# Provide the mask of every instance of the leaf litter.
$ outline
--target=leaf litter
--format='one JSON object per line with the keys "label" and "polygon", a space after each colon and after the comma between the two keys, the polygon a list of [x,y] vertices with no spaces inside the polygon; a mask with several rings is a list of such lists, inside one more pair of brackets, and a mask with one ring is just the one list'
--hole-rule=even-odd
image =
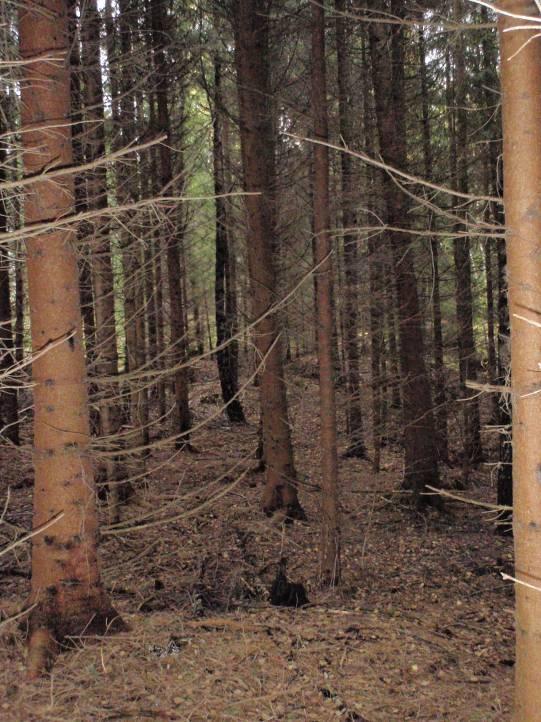
{"label": "leaf litter", "polygon": [[[369,461],[341,458],[343,581],[340,591],[325,591],[318,587],[318,486],[319,480],[317,387],[312,374],[295,374],[288,381],[302,501],[309,521],[286,526],[282,518],[265,519],[259,507],[263,476],[252,471],[251,451],[257,444],[257,390],[249,389],[243,399],[251,424],[235,427],[220,419],[203,426],[192,441],[199,453],[182,452],[168,464],[166,449],[157,449],[146,463],[157,468],[123,512],[123,523],[130,518],[160,518],[156,511],[165,505],[174,511],[195,510],[175,520],[135,531],[103,536],[101,555],[104,582],[130,631],[103,639],[77,638],[68,652],[59,656],[51,675],[37,682],[24,679],[24,639],[15,622],[1,627],[0,718],[4,722],[104,722],[116,720],[226,721],[245,722],[304,721],[401,722],[405,720],[484,722],[509,719],[514,656],[513,587],[499,573],[512,571],[512,540],[498,535],[477,508],[448,500],[445,514],[414,515],[397,491],[402,469],[400,446],[391,443],[383,449],[382,472],[374,476]],[[0,529],[2,547],[31,526],[30,451],[2,448],[0,462],[6,471],[0,487],[3,499],[10,486],[10,502]],[[22,609],[29,590],[29,543],[0,558],[3,619]],[[305,586],[310,603],[300,608],[271,606],[269,596],[281,558],[287,558],[289,579]],[[194,387],[196,417],[200,420],[219,399],[213,366],[208,362],[197,370]],[[465,493],[483,501],[494,502],[495,492],[488,467],[481,467]],[[220,497],[215,491],[235,481],[225,473],[237,462],[245,477]]]}

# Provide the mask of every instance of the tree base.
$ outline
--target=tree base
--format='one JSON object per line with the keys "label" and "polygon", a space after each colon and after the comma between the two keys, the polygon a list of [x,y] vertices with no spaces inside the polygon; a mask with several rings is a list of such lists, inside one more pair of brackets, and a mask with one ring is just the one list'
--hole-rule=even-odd
{"label": "tree base", "polygon": [[[276,487],[268,491],[266,488],[263,503],[263,512],[268,517],[272,517],[275,512],[282,511],[285,513],[285,523],[291,523],[294,521],[307,521],[307,516],[302,506],[296,497],[296,492],[292,493],[291,489],[286,491],[281,487]],[[284,496],[288,497],[286,502]]]}
{"label": "tree base", "polygon": [[239,401],[236,399],[227,404],[225,411],[227,417],[230,423],[235,424],[242,425],[246,425],[247,421],[242,407]]}
{"label": "tree base", "polygon": [[50,670],[59,651],[74,646],[75,639],[90,636],[103,636],[128,630],[129,628],[113,607],[106,602],[104,593],[99,594],[101,604],[96,604],[96,598],[77,599],[77,607],[73,613],[62,612],[55,601],[57,594],[46,593],[47,599],[37,605],[31,613],[27,622],[28,645],[27,664],[27,675],[30,680],[41,676]]}
{"label": "tree base", "polygon": [[365,460],[369,460],[367,452],[364,446],[361,442],[355,442],[349,446],[347,450],[343,454],[343,458],[355,458]]}

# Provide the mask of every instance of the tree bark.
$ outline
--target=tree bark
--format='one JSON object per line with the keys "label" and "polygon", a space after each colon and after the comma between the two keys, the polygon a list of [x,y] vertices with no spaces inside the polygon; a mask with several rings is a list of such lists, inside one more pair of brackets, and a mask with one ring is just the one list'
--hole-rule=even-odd
{"label": "tree bark", "polygon": [[[70,76],[71,98],[72,147],[74,165],[79,166],[84,163],[83,132],[83,105],[81,81],[81,48],[78,18],[76,14],[77,0],[69,0],[68,5],[70,36]],[[95,376],[95,362],[96,326],[94,314],[94,304],[91,277],[91,268],[90,249],[88,244],[89,224],[85,220],[78,225],[78,243],[79,285],[83,323],[85,354],[89,376]],[[83,213],[88,211],[86,188],[86,178],[84,173],[76,173],[74,180],[75,195],[74,197],[75,213]],[[96,407],[90,406],[90,415],[91,432],[94,436],[98,431],[99,419]],[[93,383],[88,390],[91,398],[95,396],[95,387]]]}
{"label": "tree bark", "polygon": [[[151,0],[152,31],[154,40],[154,56],[157,79],[156,87],[157,125],[159,130],[166,133],[168,138],[160,147],[161,183],[162,191],[172,184],[173,172],[171,148],[171,127],[168,102],[168,70],[165,52],[168,37],[167,22],[163,0]],[[186,276],[181,273],[181,256],[182,238],[171,217],[167,228],[166,249],[168,282],[169,286],[172,361],[177,367],[186,360],[186,339],[185,306],[183,299],[181,278]],[[174,372],[174,384],[176,408],[177,437],[177,447],[181,448],[189,445],[189,433],[191,422],[189,403],[188,378],[186,368],[180,367]]]}
{"label": "tree bark", "polygon": [[[36,604],[30,615],[28,671],[31,676],[41,674],[50,663],[59,643],[68,635],[101,634],[123,625],[111,605],[101,582],[97,556],[97,530],[96,497],[92,466],[88,457],[89,419],[77,263],[72,243],[75,239],[73,230],[52,230],[27,240],[27,261],[33,353],[40,354],[32,364],[34,391],[34,528],[61,515],[49,529],[33,538],[31,601]],[[22,66],[23,80],[21,90],[23,161],[25,176],[30,177],[45,172],[50,165],[70,167],[72,160],[70,113],[70,86],[68,56],[68,16],[66,0],[42,0],[38,9],[21,8],[19,15],[20,52],[23,59],[35,61]],[[73,212],[74,183],[72,173],[53,180],[38,180],[30,186],[25,197],[25,221],[30,225],[65,217]],[[49,53],[55,60],[42,58]]]}
{"label": "tree bark", "polygon": [[223,195],[227,190],[225,182],[221,116],[223,103],[221,83],[221,61],[216,57],[214,66],[213,141],[213,159],[216,223],[215,292],[215,315],[217,343],[218,348],[216,356],[221,388],[226,413],[231,423],[247,423],[239,398],[234,398],[238,392],[238,340],[233,338],[237,330],[235,289],[231,287],[231,251],[228,231],[227,200]]}
{"label": "tree bark", "polygon": [[[424,494],[427,484],[436,485],[439,480],[430,384],[424,360],[424,341],[416,278],[414,268],[413,248],[409,233],[393,230],[390,234],[399,317],[400,364],[402,387],[402,414],[404,430],[405,460],[404,486],[412,490],[417,507],[438,502],[437,497]],[[374,24],[369,27],[377,123],[382,156],[389,165],[400,169],[406,167],[405,100],[404,94],[403,27]],[[408,223],[408,203],[406,197],[387,174],[384,175],[384,188],[389,226],[396,228],[403,227]],[[389,8],[386,2],[379,5],[400,18],[403,13],[403,5],[397,0],[392,0]]]}
{"label": "tree bark", "polygon": [[[494,248],[496,257],[496,291],[497,335],[495,353],[496,357],[495,362],[496,367],[495,382],[502,386],[509,386],[511,372],[510,368],[509,317],[506,270],[507,264],[505,243],[498,239]],[[509,394],[503,392],[497,400],[497,421],[499,428],[499,453],[497,479],[497,503],[501,505],[513,506],[513,489],[512,472],[513,450],[511,436],[511,410],[512,402]],[[490,125],[494,126],[499,119],[494,117],[494,113],[490,106],[494,101],[490,86],[497,91],[499,87],[498,66],[498,54],[496,46],[484,39],[482,44],[484,73],[490,85],[485,88],[485,99]],[[488,153],[488,172],[491,194],[497,196],[502,194],[503,188],[499,164],[502,153],[502,144],[500,140],[495,140],[493,132],[487,145]],[[502,534],[508,534],[511,530],[512,512],[503,512],[498,516],[496,531]],[[493,221],[503,227],[505,220],[502,207],[494,202],[489,205]],[[487,8],[481,8],[481,16],[483,20],[488,20]]]}
{"label": "tree bark", "polygon": [[[333,265],[331,260],[332,248],[330,232],[329,177],[329,154],[327,145],[317,144],[314,146],[313,183],[315,257],[316,306],[318,329],[319,390],[320,394],[320,426],[322,457],[322,470],[320,571],[323,584],[334,586],[340,582],[340,529],[338,495],[337,425],[332,353],[334,324],[332,300]],[[323,6],[312,4],[311,101],[314,139],[328,144],[327,98],[325,50],[325,15]]]}
{"label": "tree bark", "polygon": [[[119,431],[121,419],[115,404],[115,398],[119,392],[118,386],[108,381],[100,389],[100,377],[112,378],[118,375],[118,358],[112,254],[110,239],[105,217],[98,216],[92,222],[92,277],[94,293],[94,307],[96,322],[96,368],[100,432],[101,437],[112,437]],[[85,141],[85,156],[88,163],[106,155],[105,121],[99,38],[102,24],[96,0],[85,0],[81,23],[82,53],[84,73],[84,101],[87,126]],[[108,204],[107,168],[101,165],[86,177],[88,207],[95,210],[106,209]],[[118,506],[121,500],[129,495],[131,488],[125,485],[121,487],[113,483],[109,486],[110,516],[113,521],[118,517]],[[117,475],[114,459],[105,462],[106,481],[113,482]]]}
{"label": "tree bark", "polygon": [[[432,309],[433,343],[435,423],[437,427],[437,444],[440,461],[448,462],[447,411],[445,385],[444,356],[442,321],[439,261],[439,240],[434,237],[429,240],[432,263],[432,286],[431,291]],[[431,181],[433,177],[432,133],[430,120],[428,86],[425,50],[424,32],[422,26],[419,30],[419,52],[422,110],[422,127],[424,172],[427,180]],[[428,224],[429,228],[433,226],[432,214],[429,210]]]}
{"label": "tree bark", "polygon": [[257,322],[253,331],[255,345],[263,367],[260,374],[260,394],[266,474],[263,508],[268,515],[283,507],[289,517],[298,518],[304,515],[297,496],[297,484],[288,414],[286,390],[282,360],[282,342],[276,315],[271,308],[277,302],[275,261],[273,249],[276,230],[274,142],[269,98],[270,92],[268,43],[269,24],[267,3],[263,0],[238,0],[235,4],[235,58],[239,96],[241,149],[245,192],[257,194],[246,196],[246,205],[249,229],[248,248],[248,260],[252,300],[252,314]]}
{"label": "tree bark", "polygon": [[[476,380],[478,363],[476,352],[473,328],[473,307],[471,274],[470,241],[467,236],[462,235],[454,238],[454,257],[456,276],[456,306],[458,333],[458,346],[460,383],[464,424],[464,441],[463,460],[464,472],[466,479],[471,465],[477,465],[483,458],[480,431],[480,419],[479,396],[466,388],[467,380]],[[463,42],[463,33],[457,33],[454,54],[455,75],[454,84],[454,123],[455,141],[451,149],[451,163],[454,187],[462,193],[468,193],[468,131],[466,101],[465,53]],[[462,0],[454,0],[454,17],[458,22],[463,17]],[[456,232],[463,235],[468,226],[459,221],[456,225]]]}
{"label": "tree bark", "polygon": [[[515,722],[540,722],[539,691],[541,687],[541,596],[538,590],[541,573],[541,547],[539,540],[541,525],[541,455],[539,445],[541,410],[541,396],[539,392],[539,361],[541,357],[541,334],[538,328],[541,298],[541,265],[539,257],[539,239],[541,235],[541,89],[541,46],[536,25],[530,30],[506,30],[527,24],[526,20],[500,15],[499,20],[501,52],[501,69],[504,154],[504,188],[509,306],[511,322],[511,353],[514,457],[513,461],[515,574],[520,583],[515,584],[516,608]],[[539,20],[539,10],[531,0],[502,0],[497,6],[505,11]]]}
{"label": "tree bark", "polygon": [[[357,218],[354,209],[355,196],[357,192],[353,170],[353,160],[349,153],[344,152],[340,154],[341,170],[341,199],[344,253],[345,296],[344,301],[344,342],[343,347],[346,355],[349,433],[350,439],[346,455],[365,459],[366,453],[363,441],[363,418],[360,392],[358,295],[359,271],[358,234],[353,230],[357,224]],[[336,29],[339,121],[341,140],[347,148],[352,148],[354,140],[353,123],[353,114],[355,110],[352,100],[351,66],[346,31],[346,20],[343,14],[346,6],[345,0],[336,0]]]}

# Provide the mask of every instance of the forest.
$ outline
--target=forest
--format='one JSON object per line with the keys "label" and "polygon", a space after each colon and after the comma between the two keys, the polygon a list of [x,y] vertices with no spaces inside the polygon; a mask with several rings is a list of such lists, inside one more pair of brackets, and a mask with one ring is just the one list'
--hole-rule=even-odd
{"label": "forest", "polygon": [[0,721],[5,722],[202,721],[541,722],[541,1],[523,0],[3,0],[0,4],[0,655]]}

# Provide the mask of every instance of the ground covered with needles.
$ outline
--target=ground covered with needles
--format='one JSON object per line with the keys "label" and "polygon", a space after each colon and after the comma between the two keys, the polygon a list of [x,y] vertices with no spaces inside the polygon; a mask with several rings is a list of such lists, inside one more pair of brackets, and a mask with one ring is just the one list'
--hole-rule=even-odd
{"label": "ground covered with needles", "polygon": [[[302,499],[309,521],[285,527],[281,518],[266,519],[259,510],[262,477],[253,471],[257,432],[256,391],[250,387],[244,399],[251,424],[232,428],[219,413],[219,394],[211,362],[196,370],[193,397],[196,423],[211,418],[192,438],[198,453],[180,452],[173,459],[168,449],[156,448],[147,460],[149,479],[124,511],[120,526],[104,528],[101,554],[104,580],[116,607],[131,629],[106,639],[73,639],[70,650],[59,657],[51,675],[37,682],[24,681],[24,639],[15,622],[0,627],[0,719],[4,722],[94,722],[110,720],[230,720],[235,722],[292,721],[400,722],[406,720],[481,722],[509,719],[513,668],[513,588],[499,573],[512,570],[512,540],[494,534],[490,518],[478,508],[447,499],[446,512],[417,516],[397,490],[402,472],[400,448],[391,442],[384,450],[382,474],[372,474],[369,461],[341,458],[343,520],[343,586],[339,592],[320,591],[317,585],[319,476],[317,390],[312,359],[292,363],[288,378]],[[29,451],[16,458],[11,449],[2,449],[0,491],[3,500],[10,486],[9,502],[0,529],[1,547],[31,525],[31,475]],[[1,606],[4,619],[21,609],[29,589],[29,544],[0,557]],[[310,604],[302,609],[272,607],[267,596],[281,555],[287,557],[289,578],[306,586]],[[495,493],[488,466],[473,475],[464,496],[494,502]],[[448,486],[458,475],[457,469],[443,469]]]}

